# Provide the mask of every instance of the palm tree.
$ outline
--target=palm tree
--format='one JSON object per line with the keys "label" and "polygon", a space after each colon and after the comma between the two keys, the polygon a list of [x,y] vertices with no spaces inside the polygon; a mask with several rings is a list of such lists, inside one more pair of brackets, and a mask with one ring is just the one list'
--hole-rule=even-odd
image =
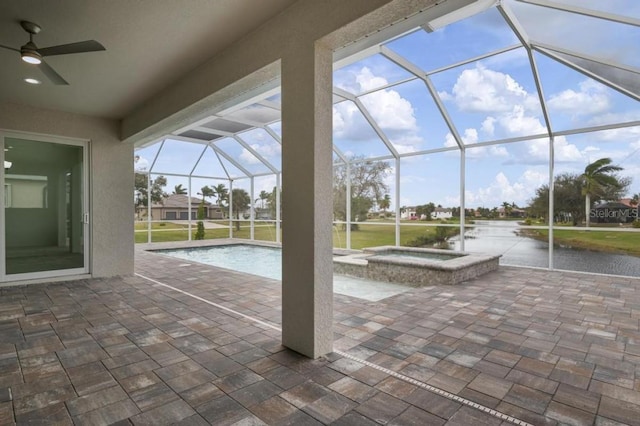
{"label": "palm tree", "polygon": [[182,184],[179,184],[174,187],[174,189],[173,194],[182,195],[188,194],[187,193],[187,189],[182,186]]}
{"label": "palm tree", "polygon": [[380,201],[379,206],[382,209],[386,217],[386,211],[390,206],[391,199],[389,194],[385,194],[382,200]]}
{"label": "palm tree", "polygon": [[[505,202],[502,203],[502,205],[505,217],[510,217],[513,209],[512,204],[509,204],[511,203],[505,201]],[[515,206],[515,203],[514,204]]]}
{"label": "palm tree", "polygon": [[619,190],[621,186],[619,179],[614,173],[623,170],[623,168],[612,164],[611,158],[602,158],[587,165],[584,172],[581,176],[583,185],[582,194],[585,198],[585,203],[586,227],[590,227],[591,196],[603,196],[608,190],[613,189]]}
{"label": "palm tree", "polygon": [[251,198],[249,194],[243,189],[237,189],[232,189],[232,208],[235,213],[236,219],[236,230],[239,231],[240,229],[240,224],[239,220],[241,211],[245,211],[249,207],[251,202]]}
{"label": "palm tree", "polygon": [[259,199],[261,200],[261,208],[264,209],[264,202],[270,198],[270,194],[267,191],[263,190],[262,190],[259,195]]}
{"label": "palm tree", "polygon": [[206,197],[207,198],[214,197],[215,195],[215,193],[213,189],[208,186],[205,186],[201,188],[201,192],[198,192],[197,194],[202,196],[202,201],[204,202]]}
{"label": "palm tree", "polygon": [[221,183],[213,187],[214,196],[217,198],[217,202],[216,202],[219,207],[222,207],[222,202],[228,199],[228,190],[225,186],[225,185]]}

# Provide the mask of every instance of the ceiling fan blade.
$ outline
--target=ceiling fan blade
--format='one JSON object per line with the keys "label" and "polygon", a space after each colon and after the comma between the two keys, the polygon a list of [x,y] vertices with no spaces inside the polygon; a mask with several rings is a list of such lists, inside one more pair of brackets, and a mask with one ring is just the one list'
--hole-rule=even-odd
{"label": "ceiling fan blade", "polygon": [[41,70],[50,81],[56,85],[69,85],[69,83],[61,76],[49,65],[43,60],[39,66]]}
{"label": "ceiling fan blade", "polygon": [[59,55],[80,53],[106,50],[104,46],[98,42],[94,40],[85,41],[61,45],[54,46],[43,48],[38,48],[38,53],[43,56],[50,56]]}
{"label": "ceiling fan blade", "polygon": [[13,48],[8,46],[0,45],[0,48],[4,48],[10,50],[20,53],[20,50],[18,49]]}

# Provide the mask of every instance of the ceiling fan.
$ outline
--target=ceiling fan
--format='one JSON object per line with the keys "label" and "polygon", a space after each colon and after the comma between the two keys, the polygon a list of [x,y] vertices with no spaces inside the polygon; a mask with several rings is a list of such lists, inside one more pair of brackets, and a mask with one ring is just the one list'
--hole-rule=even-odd
{"label": "ceiling fan", "polygon": [[57,85],[67,85],[70,84],[49,65],[45,62],[43,58],[49,56],[71,54],[106,50],[104,46],[95,40],[90,40],[73,43],[42,48],[38,48],[33,41],[33,36],[37,34],[41,31],[41,27],[34,23],[26,21],[21,21],[20,24],[25,31],[29,34],[29,41],[18,49],[0,44],[0,48],[6,49],[20,53],[22,60],[30,64],[38,65],[40,69],[51,82]]}

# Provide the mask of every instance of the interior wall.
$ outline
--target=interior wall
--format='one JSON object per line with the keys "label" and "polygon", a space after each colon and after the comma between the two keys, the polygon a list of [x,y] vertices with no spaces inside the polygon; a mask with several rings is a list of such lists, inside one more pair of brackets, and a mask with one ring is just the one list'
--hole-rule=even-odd
{"label": "interior wall", "polygon": [[119,141],[119,121],[103,119],[9,103],[0,103],[0,129],[63,137],[90,140],[89,160],[90,174],[90,198],[92,217],[90,225],[92,245],[90,256],[90,270],[93,276],[98,277],[132,274],[134,266],[134,231],[133,224],[134,202],[131,190],[133,183],[133,146]]}

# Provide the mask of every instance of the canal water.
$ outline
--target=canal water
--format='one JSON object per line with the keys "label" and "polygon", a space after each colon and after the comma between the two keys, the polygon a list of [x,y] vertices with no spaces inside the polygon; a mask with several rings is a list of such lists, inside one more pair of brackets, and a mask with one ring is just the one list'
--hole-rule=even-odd
{"label": "canal water", "polygon": [[[475,225],[483,226],[467,230],[465,234],[465,251],[502,255],[500,263],[505,265],[530,266],[548,268],[548,243],[517,235],[518,222],[512,221],[476,221]],[[554,268],[568,270],[640,277],[640,257],[631,256],[622,254],[608,253],[559,246],[555,245],[554,250]],[[457,236],[451,242],[451,248],[459,249],[461,244]],[[637,240],[640,245],[640,233]]]}

